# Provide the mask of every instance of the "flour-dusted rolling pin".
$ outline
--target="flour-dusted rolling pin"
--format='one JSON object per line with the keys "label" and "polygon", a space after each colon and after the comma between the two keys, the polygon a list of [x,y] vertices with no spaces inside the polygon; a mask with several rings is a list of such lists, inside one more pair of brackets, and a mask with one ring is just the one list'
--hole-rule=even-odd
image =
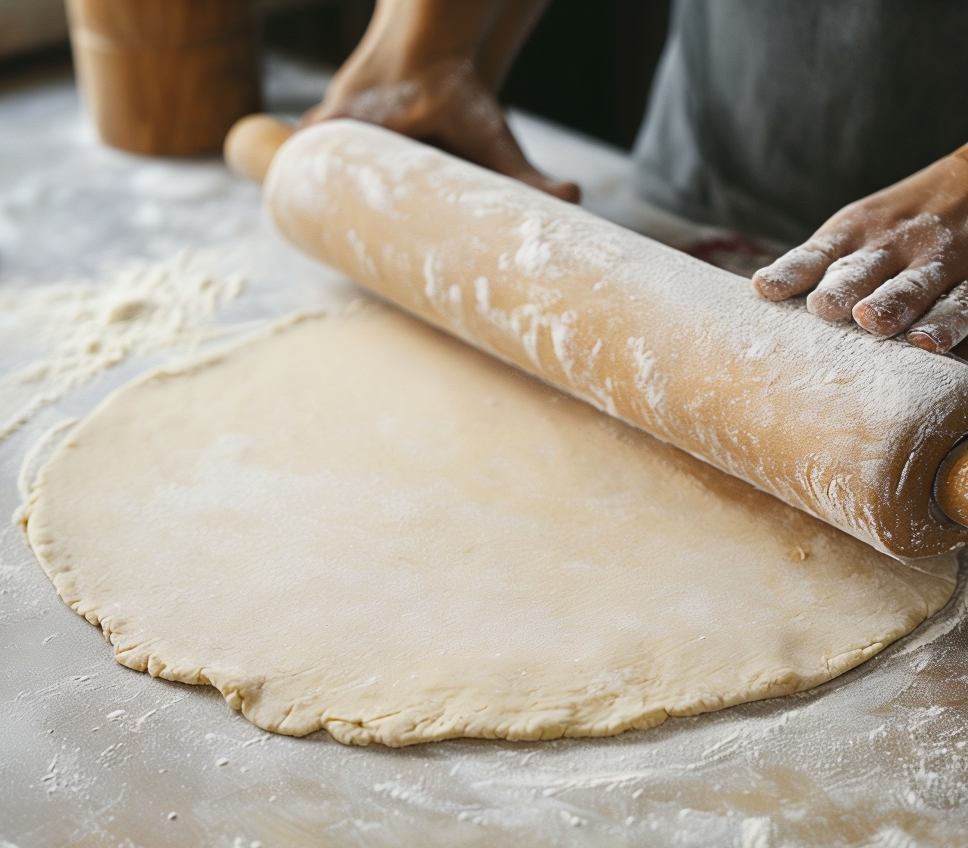
{"label": "flour-dusted rolling pin", "polygon": [[898,340],[881,341],[854,326],[830,324],[809,314],[800,302],[770,303],[756,297],[747,280],[708,265],[521,184],[380,128],[345,119],[292,132],[264,116],[247,119],[227,140],[227,160],[242,173],[265,179],[264,200],[272,220],[289,241],[430,323],[898,557],[935,555],[968,542],[968,461],[958,444],[968,433],[968,365],[954,358],[931,354]]}

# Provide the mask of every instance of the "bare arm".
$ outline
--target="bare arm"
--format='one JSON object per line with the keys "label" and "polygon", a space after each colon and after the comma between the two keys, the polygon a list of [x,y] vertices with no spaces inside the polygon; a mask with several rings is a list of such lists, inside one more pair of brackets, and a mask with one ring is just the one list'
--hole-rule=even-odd
{"label": "bare arm", "polygon": [[506,124],[496,94],[514,59],[547,4],[545,0],[378,0],[374,16],[358,47],[335,76],[323,101],[303,116],[303,125],[337,117],[350,117],[379,124],[397,132],[433,143],[473,162],[518,179],[565,200],[578,201],[579,189],[575,184],[553,180],[538,172],[527,160]]}

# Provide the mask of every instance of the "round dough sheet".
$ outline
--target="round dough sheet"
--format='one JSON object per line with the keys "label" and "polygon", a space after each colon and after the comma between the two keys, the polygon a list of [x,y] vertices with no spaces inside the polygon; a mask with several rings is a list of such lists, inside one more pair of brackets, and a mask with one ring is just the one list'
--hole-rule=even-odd
{"label": "round dough sheet", "polygon": [[268,730],[300,736],[323,727],[342,743],[402,745],[459,736],[530,739],[613,734],[664,720],[809,688],[861,662],[944,606],[956,584],[955,556],[920,561],[914,569],[680,452],[386,307],[370,305],[344,315],[298,319],[199,365],[153,373],[119,390],[72,431],[40,473],[27,510],[29,540],[64,601],[105,631],[121,664],[172,680],[213,685],[252,722]]}

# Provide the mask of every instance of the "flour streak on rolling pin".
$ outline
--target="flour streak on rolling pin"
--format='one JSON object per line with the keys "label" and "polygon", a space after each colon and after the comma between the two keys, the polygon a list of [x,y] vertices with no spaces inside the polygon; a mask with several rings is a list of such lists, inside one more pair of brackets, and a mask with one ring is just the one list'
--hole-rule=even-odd
{"label": "flour streak on rolling pin", "polygon": [[854,326],[830,324],[810,315],[800,303],[769,303],[756,297],[745,279],[713,267],[526,186],[380,128],[347,120],[327,122],[295,133],[267,116],[253,116],[236,125],[226,142],[226,159],[239,172],[264,181],[264,202],[275,225],[290,242],[428,322],[808,512],[897,557],[932,556],[968,543],[968,459],[959,443],[968,433],[968,363],[919,350],[899,340],[881,341]]}

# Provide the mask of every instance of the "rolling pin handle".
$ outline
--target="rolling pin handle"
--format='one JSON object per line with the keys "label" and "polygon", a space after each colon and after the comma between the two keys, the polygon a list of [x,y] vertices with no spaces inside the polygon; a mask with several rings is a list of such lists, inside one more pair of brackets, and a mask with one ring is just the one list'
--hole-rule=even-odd
{"label": "rolling pin handle", "polygon": [[242,118],[234,124],[226,137],[224,145],[224,158],[230,169],[239,175],[261,183],[265,177],[274,156],[283,143],[296,132],[295,128],[268,114],[256,113]]}
{"label": "rolling pin handle", "polygon": [[968,437],[957,444],[948,454],[940,465],[935,480],[934,493],[936,502],[944,514],[953,521],[968,528]]}

